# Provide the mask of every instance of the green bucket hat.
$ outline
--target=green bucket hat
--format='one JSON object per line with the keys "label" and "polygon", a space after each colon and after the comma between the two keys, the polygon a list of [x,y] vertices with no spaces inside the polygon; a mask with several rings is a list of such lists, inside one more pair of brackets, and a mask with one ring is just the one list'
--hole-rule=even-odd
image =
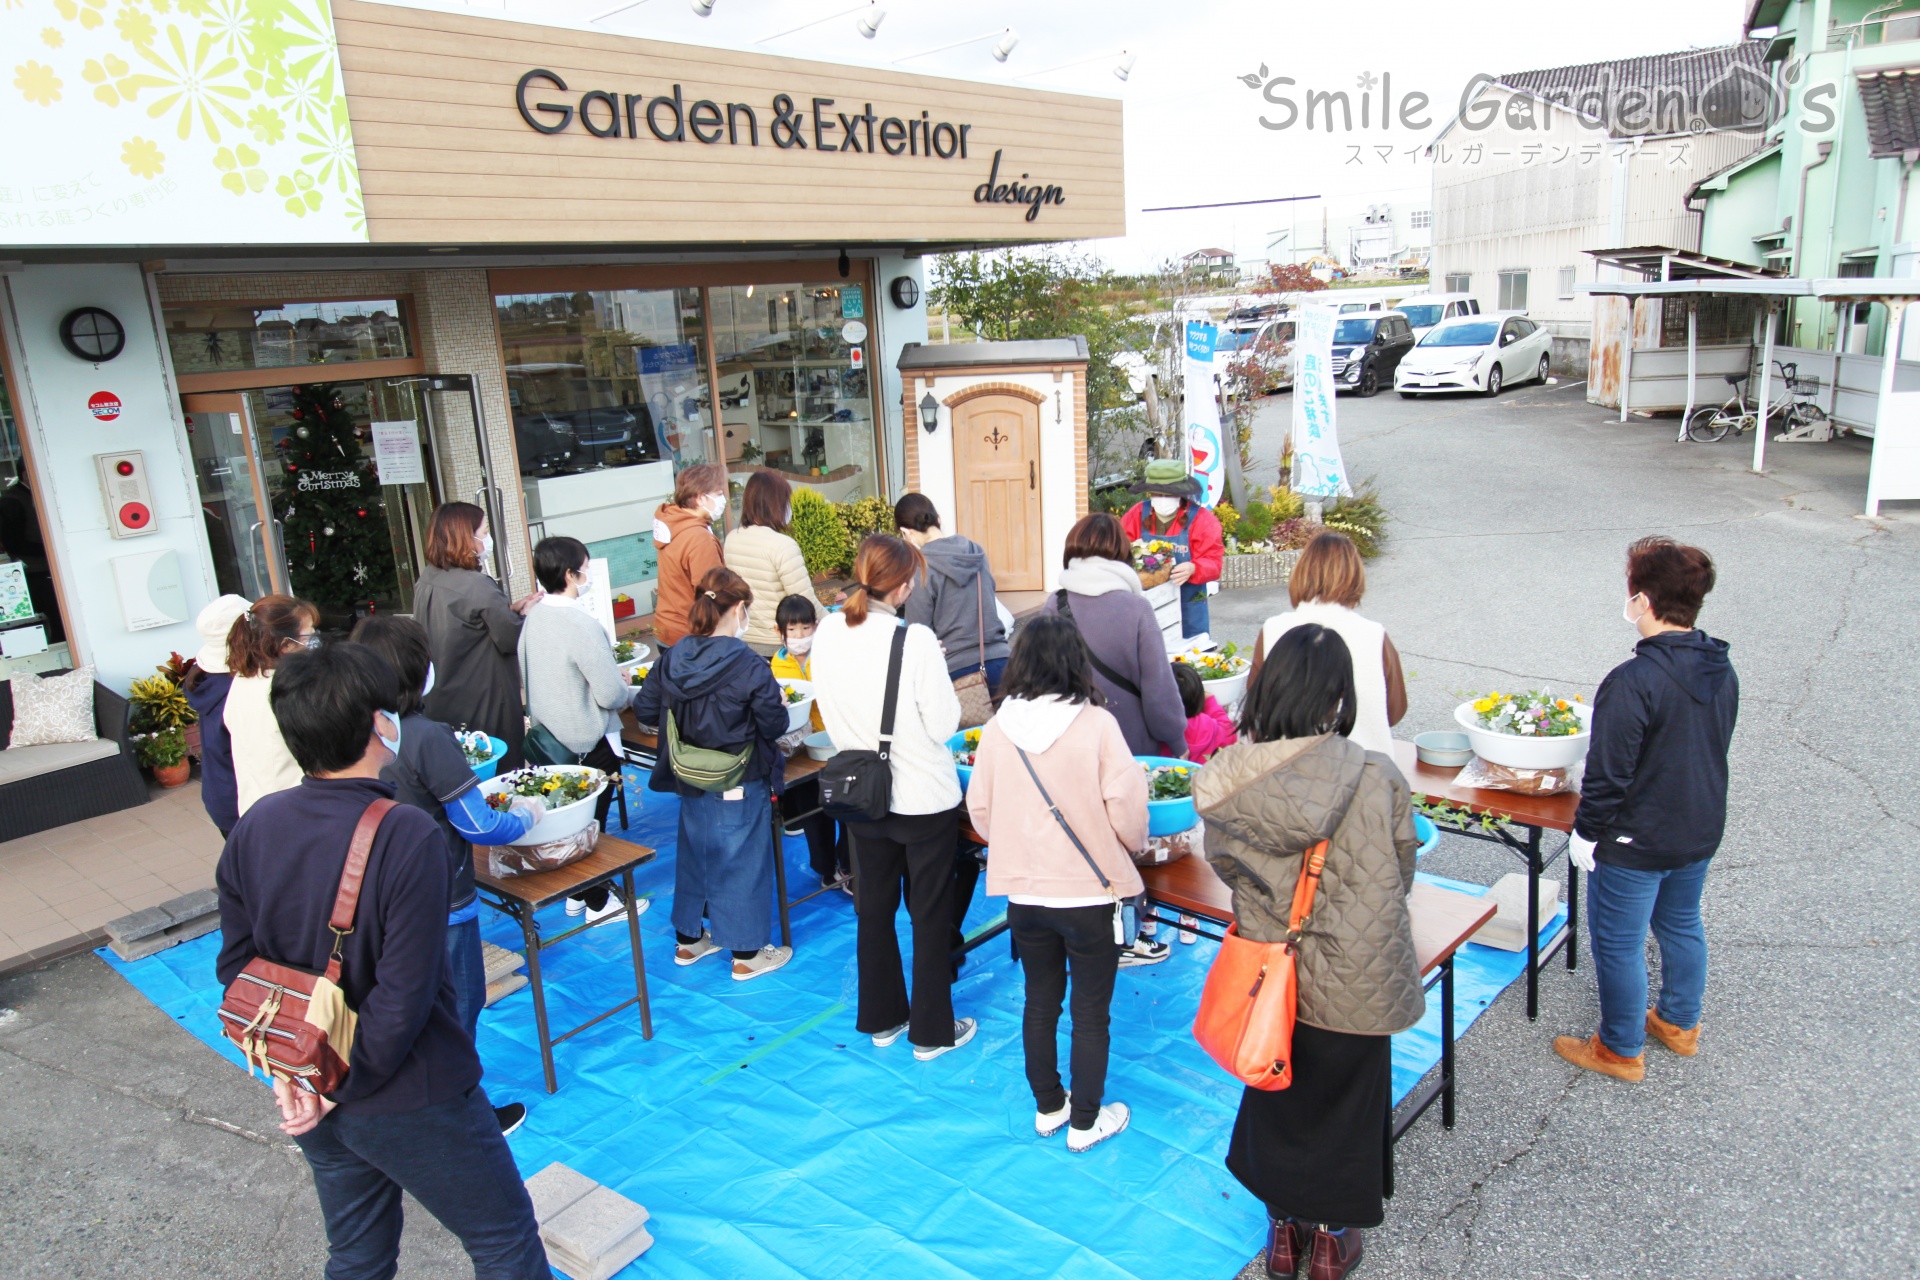
{"label": "green bucket hat", "polygon": [[1153,495],[1193,498],[1202,493],[1202,484],[1188,473],[1185,464],[1181,459],[1152,459],[1147,462],[1143,478],[1130,486],[1130,492]]}

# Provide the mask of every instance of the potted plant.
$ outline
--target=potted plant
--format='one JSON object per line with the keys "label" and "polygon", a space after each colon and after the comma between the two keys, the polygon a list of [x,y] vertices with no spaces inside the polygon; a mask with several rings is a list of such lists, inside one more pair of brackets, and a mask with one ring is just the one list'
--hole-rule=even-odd
{"label": "potted plant", "polygon": [[172,730],[180,731],[183,745],[190,745],[185,731],[190,725],[197,731],[197,715],[188,702],[181,685],[172,678],[166,665],[156,668],[158,674],[133,681],[129,687],[128,700],[131,705],[130,726],[133,732],[149,734]]}
{"label": "potted plant", "polygon": [[152,770],[156,780],[165,788],[179,787],[188,781],[191,766],[187,756],[187,747],[183,729],[179,725],[135,736],[136,752],[141,763]]}
{"label": "potted plant", "polygon": [[1176,559],[1176,547],[1170,542],[1159,539],[1137,540],[1132,544],[1133,564],[1138,574],[1143,589],[1150,589],[1168,581]]}

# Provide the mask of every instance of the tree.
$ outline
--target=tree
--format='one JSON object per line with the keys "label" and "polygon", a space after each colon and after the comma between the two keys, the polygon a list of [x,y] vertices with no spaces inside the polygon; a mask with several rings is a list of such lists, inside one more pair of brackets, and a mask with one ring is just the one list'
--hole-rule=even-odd
{"label": "tree", "polygon": [[1307,266],[1290,263],[1277,263],[1270,265],[1265,275],[1255,283],[1254,292],[1261,296],[1323,290],[1328,287],[1326,282],[1313,275]]}
{"label": "tree", "polygon": [[349,614],[377,599],[390,598],[396,593],[394,562],[375,462],[363,452],[355,423],[335,389],[320,384],[294,389],[293,428],[278,443],[284,471],[273,492],[274,512],[282,524],[293,590],[331,614]]}

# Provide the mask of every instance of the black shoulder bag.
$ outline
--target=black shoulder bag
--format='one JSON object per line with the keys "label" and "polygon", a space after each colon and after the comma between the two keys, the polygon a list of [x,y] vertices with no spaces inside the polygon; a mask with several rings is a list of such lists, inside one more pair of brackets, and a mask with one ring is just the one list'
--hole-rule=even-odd
{"label": "black shoulder bag", "polygon": [[892,639],[877,751],[857,750],[840,751],[828,759],[818,776],[822,810],[829,816],[846,822],[873,822],[883,820],[891,810],[891,749],[907,630],[904,625],[897,625]]}
{"label": "black shoulder bag", "polygon": [[[1102,661],[1093,651],[1089,642],[1088,653],[1095,670],[1118,688],[1138,701],[1143,697],[1139,686]],[[1057,610],[1059,615],[1077,624],[1069,604],[1067,591],[1063,589],[1056,592]]]}

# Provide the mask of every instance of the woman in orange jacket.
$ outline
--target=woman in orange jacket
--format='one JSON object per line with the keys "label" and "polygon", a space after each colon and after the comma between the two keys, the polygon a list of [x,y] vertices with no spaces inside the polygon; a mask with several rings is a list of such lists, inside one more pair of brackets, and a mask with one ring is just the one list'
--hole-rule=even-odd
{"label": "woman in orange jacket", "polygon": [[656,511],[654,534],[658,557],[657,586],[653,624],[655,634],[662,648],[678,643],[690,630],[689,613],[697,584],[711,570],[724,567],[723,546],[710,527],[726,512],[727,482],[725,470],[717,464],[703,463],[686,468],[676,478],[673,500]]}

